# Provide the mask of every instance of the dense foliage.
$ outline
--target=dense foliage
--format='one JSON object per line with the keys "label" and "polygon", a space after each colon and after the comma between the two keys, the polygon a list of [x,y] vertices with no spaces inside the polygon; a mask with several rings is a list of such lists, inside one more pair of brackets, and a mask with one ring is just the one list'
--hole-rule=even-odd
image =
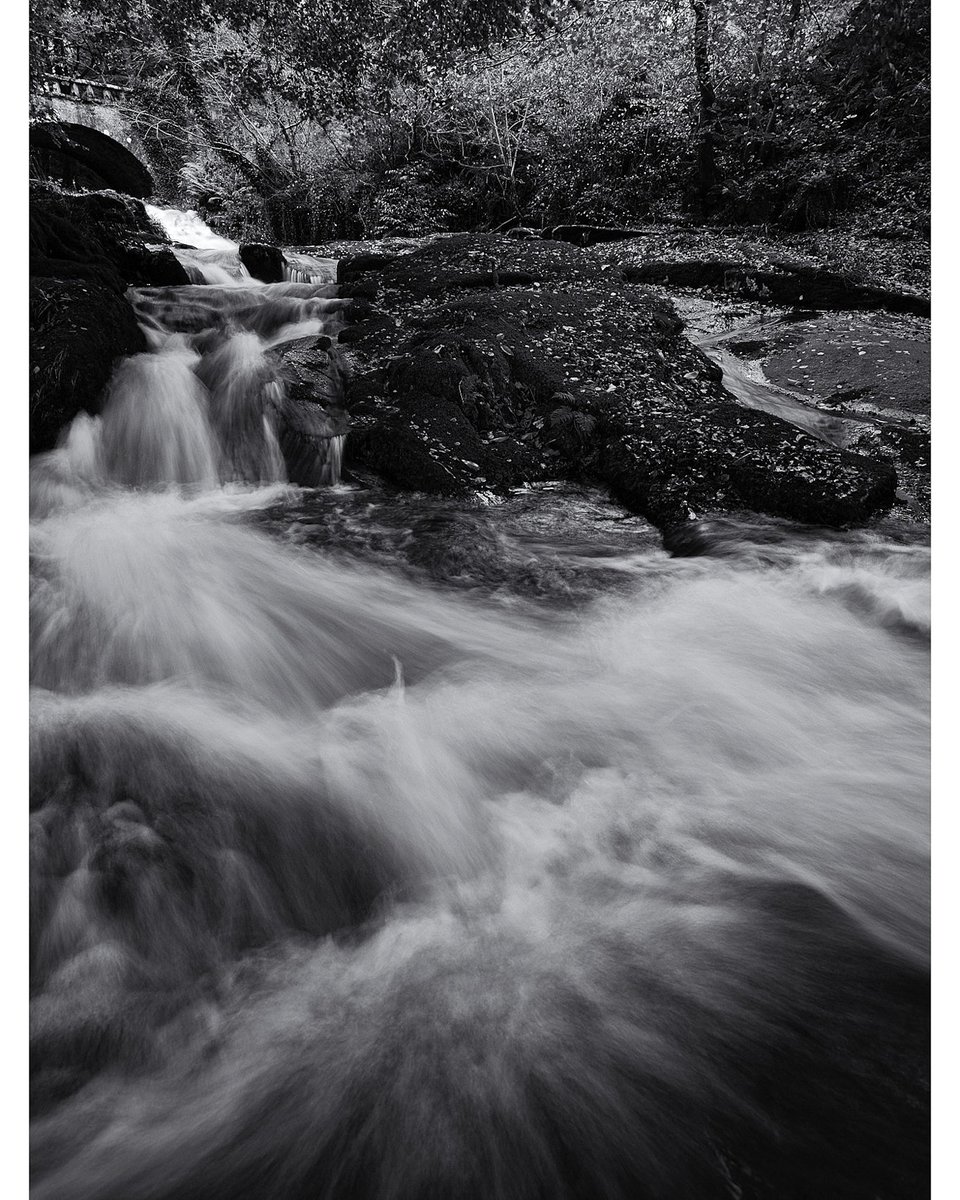
{"label": "dense foliage", "polygon": [[807,228],[831,222],[846,209],[883,209],[897,222],[925,212],[928,139],[928,3],[917,0],[409,0],[32,0],[31,62],[38,119],[44,119],[43,80],[50,75],[121,79],[131,89],[124,111],[167,199],[196,208],[240,236],[306,243],[329,237],[573,222],[628,224],[683,215]]}

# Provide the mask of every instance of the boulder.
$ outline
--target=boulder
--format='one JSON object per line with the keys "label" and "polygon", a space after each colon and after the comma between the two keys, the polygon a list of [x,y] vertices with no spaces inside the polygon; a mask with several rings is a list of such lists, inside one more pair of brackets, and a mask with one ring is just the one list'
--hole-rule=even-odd
{"label": "boulder", "polygon": [[251,275],[256,279],[266,283],[283,282],[286,277],[285,272],[286,261],[281,250],[273,245],[262,243],[247,243],[240,246],[239,255],[242,262]]}
{"label": "boulder", "polygon": [[390,264],[397,256],[387,253],[372,253],[365,253],[349,254],[339,258],[337,269],[337,283],[347,283],[372,271],[376,271]]}
{"label": "boulder", "polygon": [[68,193],[50,184],[31,184],[30,241],[31,284],[30,295],[30,452],[51,449],[61,428],[80,411],[98,412],[101,393],[118,358],[146,350],[146,343],[124,294],[129,285],[180,285],[190,282],[161,230],[150,221],[141,202],[111,191]]}
{"label": "boulder", "polygon": [[103,389],[117,359],[146,350],[146,343],[124,294],[129,284],[181,284],[189,281],[160,229],[153,225],[139,200],[113,192],[68,193],[53,185],[33,183],[30,191],[30,452],[51,449],[61,429],[80,412],[98,413]]}
{"label": "boulder", "polygon": [[30,156],[32,172],[76,190],[95,190],[110,189],[135,197],[149,197],[153,192],[153,182],[149,171],[132,152],[115,139],[96,129],[73,123],[52,121],[36,123],[30,129]]}
{"label": "boulder", "polygon": [[347,383],[352,373],[352,362],[346,351],[333,343],[326,335],[310,336],[283,343],[268,353],[279,366],[287,395],[298,402],[311,403],[323,406],[343,407]]}
{"label": "boulder", "polygon": [[33,183],[30,193],[30,244],[31,274],[63,278],[88,279],[122,292],[128,285],[159,286],[190,283],[187,274],[175,256],[163,231],[150,220],[143,205],[139,201],[112,191],[68,193],[52,185]]}
{"label": "boulder", "polygon": [[323,335],[299,339],[281,345],[269,353],[283,386],[275,408],[275,425],[289,480],[301,486],[315,487],[330,480],[330,463],[336,452],[331,445],[331,440],[345,434],[350,426],[350,419],[344,407],[346,383],[352,366],[345,352]]}
{"label": "boulder", "polygon": [[[897,476],[889,465],[827,445],[770,414],[743,407],[720,386],[720,370],[684,338],[678,316],[656,296],[625,281],[618,271],[562,243],[480,235],[444,238],[379,267],[379,320],[358,326],[352,343],[359,369],[347,392],[354,427],[347,445],[347,463],[378,472],[399,487],[455,495],[554,477],[603,481],[620,501],[666,530],[707,512],[749,509],[834,526],[866,520],[893,504]],[[497,279],[497,285],[477,283],[478,275]],[[524,281],[502,287],[505,277]]]}
{"label": "boulder", "polygon": [[142,244],[134,242],[122,246],[119,258],[119,270],[124,281],[132,285],[153,287],[180,286],[192,282],[190,275],[169,247],[155,244]]}
{"label": "boulder", "polygon": [[116,290],[91,279],[34,277],[30,283],[30,453],[52,449],[62,428],[81,411],[99,413],[103,392],[117,359],[146,350],[146,344],[130,306]]}

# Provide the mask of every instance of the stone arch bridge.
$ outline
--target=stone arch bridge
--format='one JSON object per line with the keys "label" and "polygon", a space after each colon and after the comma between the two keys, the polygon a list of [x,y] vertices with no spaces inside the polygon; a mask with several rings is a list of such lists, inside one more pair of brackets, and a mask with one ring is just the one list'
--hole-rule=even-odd
{"label": "stone arch bridge", "polygon": [[107,188],[145,198],[153,193],[154,187],[150,171],[144,164],[145,149],[125,110],[132,98],[132,89],[122,79],[47,72],[34,83],[34,99],[42,102],[46,117],[30,124],[30,164],[32,177],[53,179],[69,187],[80,190]]}

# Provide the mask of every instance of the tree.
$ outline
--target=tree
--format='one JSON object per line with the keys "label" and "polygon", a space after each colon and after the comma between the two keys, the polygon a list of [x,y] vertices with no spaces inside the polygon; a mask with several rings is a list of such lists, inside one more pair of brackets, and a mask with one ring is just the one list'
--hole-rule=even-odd
{"label": "tree", "polygon": [[710,6],[714,0],[690,0],[694,17],[693,48],[695,69],[699,99],[699,116],[697,146],[697,192],[703,205],[708,208],[716,192],[718,180],[717,151],[717,106],[710,52]]}
{"label": "tree", "polygon": [[[180,159],[175,171],[194,168],[211,153],[220,160],[226,177],[259,197],[269,234],[280,234],[275,219],[278,199],[296,192],[303,163],[295,134],[308,127],[319,137],[328,125],[368,103],[372,91],[386,97],[397,80],[422,80],[432,71],[449,67],[458,55],[480,49],[521,29],[543,27],[560,0],[116,0],[69,0],[60,6],[49,0],[31,0],[31,72],[35,84],[47,73],[121,76],[133,88],[128,117],[160,160]],[[516,164],[505,145],[505,165]]]}
{"label": "tree", "polygon": [[32,0],[31,63],[35,81],[49,70],[123,79],[132,87],[125,112],[168,199],[220,213],[233,235],[303,242],[404,228],[495,228],[508,223],[629,223],[688,210],[734,220],[828,221],[861,178],[925,160],[928,104],[926,0],[62,0]]}

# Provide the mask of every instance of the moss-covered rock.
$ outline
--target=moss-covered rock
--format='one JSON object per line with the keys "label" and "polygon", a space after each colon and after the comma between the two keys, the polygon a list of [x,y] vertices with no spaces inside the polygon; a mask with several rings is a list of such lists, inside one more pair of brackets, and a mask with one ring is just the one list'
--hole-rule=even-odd
{"label": "moss-covered rock", "polygon": [[884,309],[928,317],[930,299],[929,240],[907,233],[905,240],[891,238],[891,231],[861,223],[855,226],[802,233],[775,232],[766,227],[707,227],[647,226],[639,236],[609,244],[598,244],[588,251],[589,256],[618,269],[637,282],[666,282],[672,287],[710,289],[754,301],[838,310],[854,308]]}
{"label": "moss-covered rock", "polygon": [[624,277],[633,282],[663,284],[679,287],[706,287],[718,289],[750,299],[764,299],[777,304],[805,304],[831,310],[862,309],[881,309],[930,317],[930,302],[928,298],[878,287],[858,281],[843,273],[784,261],[771,263],[764,268],[757,268],[732,260],[705,259],[676,262],[664,261],[648,261],[624,267]]}

